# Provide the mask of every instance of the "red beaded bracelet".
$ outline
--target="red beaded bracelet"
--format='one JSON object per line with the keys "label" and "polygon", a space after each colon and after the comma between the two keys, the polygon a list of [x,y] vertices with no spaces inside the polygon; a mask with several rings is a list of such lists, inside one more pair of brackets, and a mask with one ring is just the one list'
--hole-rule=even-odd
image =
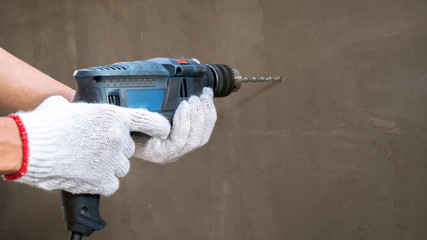
{"label": "red beaded bracelet", "polygon": [[23,176],[24,176],[27,171],[29,158],[29,150],[27,133],[25,129],[24,125],[21,119],[18,115],[14,114],[12,114],[6,117],[14,119],[18,127],[20,133],[23,146],[23,160],[21,168],[18,172],[11,174],[5,175],[3,176],[5,180],[15,180]]}

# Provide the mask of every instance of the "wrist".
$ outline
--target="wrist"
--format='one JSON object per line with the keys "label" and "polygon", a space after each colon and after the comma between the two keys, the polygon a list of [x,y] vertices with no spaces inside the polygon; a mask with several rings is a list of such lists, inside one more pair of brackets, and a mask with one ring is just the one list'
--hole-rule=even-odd
{"label": "wrist", "polygon": [[17,124],[14,119],[2,117],[0,120],[0,174],[12,174],[20,171],[22,165],[23,157],[23,146],[19,129]]}

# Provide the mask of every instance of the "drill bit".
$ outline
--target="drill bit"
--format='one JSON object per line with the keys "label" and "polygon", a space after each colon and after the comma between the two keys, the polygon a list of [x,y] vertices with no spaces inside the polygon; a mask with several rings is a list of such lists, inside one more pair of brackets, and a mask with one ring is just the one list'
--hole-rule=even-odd
{"label": "drill bit", "polygon": [[242,77],[242,82],[281,82],[281,76],[272,77],[268,76],[270,77]]}
{"label": "drill bit", "polygon": [[232,91],[235,92],[240,89],[242,83],[245,82],[245,83],[250,82],[281,82],[281,76],[271,77],[242,77],[240,73],[237,69],[233,68],[232,69],[234,81],[234,86]]}

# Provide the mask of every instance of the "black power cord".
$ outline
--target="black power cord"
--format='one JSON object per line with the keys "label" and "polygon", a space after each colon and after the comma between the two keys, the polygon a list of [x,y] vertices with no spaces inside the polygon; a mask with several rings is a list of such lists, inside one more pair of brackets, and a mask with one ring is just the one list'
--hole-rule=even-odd
{"label": "black power cord", "polygon": [[70,240],[81,240],[82,238],[82,234],[76,232],[72,232],[71,235]]}

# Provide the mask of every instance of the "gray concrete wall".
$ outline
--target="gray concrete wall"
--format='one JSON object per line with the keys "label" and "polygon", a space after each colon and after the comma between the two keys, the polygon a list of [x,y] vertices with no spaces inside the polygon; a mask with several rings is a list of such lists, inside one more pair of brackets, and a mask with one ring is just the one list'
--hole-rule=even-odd
{"label": "gray concrete wall", "polygon": [[[423,0],[343,0],[262,0],[173,1],[169,0],[121,1],[33,1],[1,0],[0,5],[0,46],[39,69],[70,86],[75,86],[72,74],[75,69],[129,60],[140,60],[158,56],[171,57],[196,57],[206,63],[224,63],[237,68],[246,75],[281,74],[289,79],[284,83],[275,85],[256,84],[246,85],[238,92],[227,98],[216,100],[219,119],[210,142],[205,147],[185,156],[178,162],[162,166],[132,159],[130,174],[121,181],[121,187],[115,195],[101,200],[101,211],[108,224],[106,229],[93,235],[90,239],[269,239],[337,239],[389,239],[427,239],[427,25],[427,2]],[[68,239],[61,214],[59,192],[47,192],[16,183],[0,182],[0,239]]]}

